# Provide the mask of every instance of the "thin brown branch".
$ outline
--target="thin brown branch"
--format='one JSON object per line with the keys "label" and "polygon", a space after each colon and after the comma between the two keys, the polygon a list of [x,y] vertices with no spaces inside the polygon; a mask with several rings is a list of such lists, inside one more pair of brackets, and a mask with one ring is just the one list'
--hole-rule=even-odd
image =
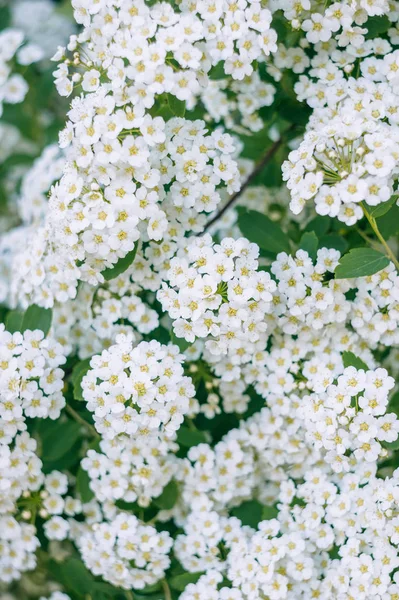
{"label": "thin brown branch", "polygon": [[[261,159],[237,192],[233,194],[227,202],[222,208],[205,226],[204,231],[208,230],[214,223],[220,219],[229,208],[233,205],[246,189],[266,166],[271,160],[285,140],[286,134],[294,128],[294,124],[275,142],[272,145]],[[202,235],[202,231],[199,235]]]}

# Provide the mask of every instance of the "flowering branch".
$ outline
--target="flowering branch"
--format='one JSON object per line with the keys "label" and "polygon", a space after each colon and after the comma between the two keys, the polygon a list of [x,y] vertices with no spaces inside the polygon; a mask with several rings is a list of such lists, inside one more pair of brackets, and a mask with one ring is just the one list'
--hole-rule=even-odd
{"label": "flowering branch", "polygon": [[385,252],[387,256],[395,265],[398,271],[399,269],[399,262],[391,249],[379,230],[376,220],[368,211],[365,207],[363,203],[362,205],[363,212],[371,227],[376,236],[384,248]]}
{"label": "flowering branch", "polygon": [[276,142],[274,142],[261,159],[238,191],[232,195],[228,201],[223,207],[205,226],[204,231],[208,230],[212,225],[220,219],[229,208],[233,205],[246,189],[271,160],[285,140],[286,136],[296,125],[291,125],[281,136]]}

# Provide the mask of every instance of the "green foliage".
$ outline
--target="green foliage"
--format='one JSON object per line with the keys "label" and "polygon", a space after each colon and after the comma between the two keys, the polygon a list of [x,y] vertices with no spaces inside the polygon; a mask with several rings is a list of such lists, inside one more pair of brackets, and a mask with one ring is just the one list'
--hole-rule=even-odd
{"label": "green foliage", "polygon": [[275,255],[281,252],[285,252],[289,253],[291,249],[289,237],[282,231],[280,226],[265,215],[259,212],[252,210],[240,211],[238,218],[238,225],[243,235],[248,238],[251,242],[258,244],[260,248]]}
{"label": "green foliage", "polygon": [[386,241],[396,235],[399,231],[399,208],[395,203],[386,214],[381,217],[376,219],[378,228],[381,234]]}
{"label": "green foliage", "polygon": [[178,117],[184,117],[186,110],[186,102],[181,100],[180,100],[173,95],[172,94],[168,94],[168,104],[173,116]]}
{"label": "green foliage", "polygon": [[335,278],[339,279],[360,277],[373,275],[388,266],[390,261],[385,255],[371,248],[356,248],[352,249],[340,259],[339,264],[335,270]]}
{"label": "green foliage", "polygon": [[169,579],[169,584],[171,588],[181,592],[185,589],[188,584],[197,582],[199,578],[202,574],[201,572],[197,573],[185,573],[173,577]]}
{"label": "green foliage", "polygon": [[353,353],[349,351],[344,351],[342,355],[344,367],[346,368],[351,366],[354,367],[359,370],[361,369],[366,370],[368,370],[368,365]]}
{"label": "green foliage", "polygon": [[81,361],[76,364],[72,371],[71,378],[71,382],[73,386],[73,391],[74,399],[80,401],[84,400],[83,396],[83,392],[81,384],[84,377],[90,369],[91,356]]}
{"label": "green foliage", "polygon": [[177,440],[178,444],[187,448],[203,443],[207,443],[207,437],[205,433],[196,429],[191,429],[185,426],[181,426],[177,433]]}
{"label": "green foliage", "polygon": [[376,218],[381,217],[387,213],[396,202],[398,199],[398,195],[395,194],[387,201],[370,208],[369,211],[370,215],[374,218]]}
{"label": "green foliage", "polygon": [[40,430],[41,444],[41,457],[44,462],[53,462],[58,460],[64,456],[69,452],[81,435],[82,426],[78,423],[74,421],[60,419],[54,422],[48,419],[43,421],[43,424]]}
{"label": "green foliage", "polygon": [[117,277],[128,269],[134,261],[135,257],[137,253],[139,243],[135,242],[134,248],[123,257],[119,259],[117,263],[113,266],[105,269],[102,272],[103,277],[107,282]]}
{"label": "green foliage", "polygon": [[24,316],[24,312],[15,310],[10,312],[6,315],[5,325],[6,330],[12,333],[22,330],[22,324]]}
{"label": "green foliage", "polygon": [[314,262],[317,258],[318,240],[317,235],[313,232],[306,232],[303,234],[299,243],[299,248],[305,250],[309,255]]}
{"label": "green foliage", "polygon": [[43,308],[33,304],[26,311],[23,318],[21,332],[28,330],[34,330],[38,329],[44,332],[45,337],[50,330],[52,319],[52,310]]}
{"label": "green foliage", "polygon": [[259,522],[263,520],[263,511],[264,507],[258,501],[254,500],[250,500],[243,503],[239,506],[232,509],[231,512],[232,516],[236,517],[241,520],[242,524],[250,526],[256,528]]}
{"label": "green foliage", "polygon": [[157,507],[163,510],[168,510],[172,509],[176,502],[178,497],[178,488],[177,483],[172,479],[165,487],[161,495],[154,499],[154,502]]}

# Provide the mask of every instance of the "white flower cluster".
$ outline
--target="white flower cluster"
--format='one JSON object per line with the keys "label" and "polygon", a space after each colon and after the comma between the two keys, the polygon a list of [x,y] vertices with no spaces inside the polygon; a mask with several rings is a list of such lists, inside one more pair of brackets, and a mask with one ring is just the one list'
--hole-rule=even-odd
{"label": "white flower cluster", "polygon": [[[299,57],[297,73],[304,73],[294,87],[299,100],[305,100],[313,110],[303,141],[289,156],[283,167],[284,178],[291,193],[291,209],[295,214],[299,213],[309,199],[315,202],[316,213],[337,218],[348,225],[354,225],[363,215],[361,202],[371,207],[388,201],[395,190],[398,173],[396,164],[399,116],[398,107],[398,51],[385,39],[377,38],[365,41],[360,47],[341,50],[335,40],[317,48],[317,52],[308,58],[304,50],[298,48],[286,50],[280,46],[275,64],[280,68],[292,68],[293,52]],[[354,77],[355,60],[359,61],[358,77]]]}
{"label": "white flower cluster", "polygon": [[[321,598],[328,600],[340,598],[381,598],[394,600],[399,591],[398,578],[394,573],[398,565],[397,548],[399,541],[396,530],[398,519],[396,508],[398,490],[398,471],[389,479],[376,478],[374,468],[355,474],[344,475],[340,480],[333,481],[320,469],[308,470],[302,484],[296,485],[289,479],[281,491],[278,517],[260,522],[257,530],[232,524],[212,512],[194,512],[186,532],[179,544],[179,557],[193,572],[198,562],[193,555],[196,549],[207,556],[210,568],[195,584],[189,584],[181,596],[182,600],[208,599],[217,600],[240,600],[265,596],[273,600],[308,598]],[[228,588],[224,584],[224,577],[232,583]],[[208,545],[209,555],[204,553]]]}
{"label": "white flower cluster", "polygon": [[352,110],[355,101],[351,99],[340,104],[338,114],[327,125],[308,131],[298,149],[290,153],[288,161],[283,165],[284,175],[291,193],[290,209],[295,213],[299,213],[308,200],[314,200],[316,210],[319,214],[337,218],[348,225],[353,225],[363,217],[362,202],[366,202],[370,206],[375,206],[390,199],[398,173],[396,157],[398,152],[398,128],[380,120],[374,120]]}
{"label": "white flower cluster", "polygon": [[281,2],[275,0],[271,1],[271,11],[282,10],[286,19],[290,22],[292,29],[300,29],[305,32],[307,41],[312,45],[329,41],[333,36],[340,47],[348,48],[360,48],[365,42],[365,36],[368,27],[361,27],[366,24],[368,18],[388,14],[392,20],[396,21],[398,12],[396,2],[391,3],[386,0],[357,0],[353,2],[346,0],[329,4],[317,1],[312,3],[308,0],[301,0],[297,3],[293,0],[285,0]]}
{"label": "white flower cluster", "polygon": [[82,381],[83,394],[88,408],[92,413],[97,431],[107,439],[112,440],[115,436],[125,433],[130,436],[139,435],[142,429],[160,431],[172,437],[180,426],[184,416],[189,410],[190,398],[195,394],[190,378],[184,376],[182,362],[184,357],[179,354],[179,348],[173,345],[165,346],[154,340],[150,342],[142,342],[134,349],[131,341],[128,337],[121,335],[114,346],[93,357],[90,364],[91,368]]}
{"label": "white flower cluster", "polygon": [[54,54],[55,50],[60,43],[65,43],[73,29],[73,26],[70,18],[58,11],[56,5],[50,0],[12,0],[11,9],[12,25],[17,28],[23,31],[30,43],[39,46],[42,52],[42,59],[48,59]]}
{"label": "white flower cluster", "polygon": [[48,193],[53,183],[62,176],[65,159],[57,145],[54,144],[46,147],[40,156],[34,161],[32,166],[22,179],[20,192],[17,199],[17,206],[20,217],[23,223],[27,225],[34,223],[41,223],[44,219],[48,206]]}
{"label": "white flower cluster", "polygon": [[[219,130],[208,136],[203,121],[170,120],[166,124],[162,116],[152,117],[151,108],[166,94],[192,106],[201,89],[200,69],[205,74],[222,59],[226,73],[239,81],[253,72],[252,62],[262,58],[274,49],[275,32],[270,29],[271,13],[257,2],[242,2],[240,6],[220,4],[214,12],[205,4],[195,11],[191,5],[181,4],[175,13],[170,4],[159,4],[150,9],[142,1],[121,4],[110,0],[94,7],[74,1],[75,17],[85,30],[70,42],[68,49],[74,52],[73,60],[66,59],[56,72],[58,91],[68,95],[75,84],[82,87],[84,94],[73,101],[66,129],[61,136],[61,147],[70,146],[64,176],[52,192],[45,236],[48,240],[49,254],[56,248],[56,254],[79,261],[79,271],[71,275],[70,296],[78,278],[94,284],[102,281],[101,271],[126,255],[140,236],[145,240],[181,240],[186,231],[201,231],[206,219],[205,214],[214,210],[220,199],[219,188],[226,186],[229,192],[238,187],[238,169],[231,156],[235,149],[231,138]],[[52,291],[46,305],[57,298],[57,290],[51,290],[52,277],[42,265],[39,269],[47,280],[41,284]],[[104,48],[112,49],[112,58],[104,63]],[[71,64],[76,72],[68,78]],[[60,50],[56,57],[61,58],[64,51]],[[267,99],[257,104],[268,104]],[[193,210],[192,218],[186,213]]]}
{"label": "white flower cluster", "polygon": [[215,80],[210,80],[206,88],[201,92],[201,100],[210,116],[216,122],[223,121],[225,126],[232,130],[245,128],[251,132],[258,132],[264,127],[264,123],[258,112],[261,108],[270,106],[274,102],[276,89],[272,84],[262,81],[257,71],[240,81],[223,78]]}
{"label": "white flower cluster", "polygon": [[0,562],[1,566],[0,573],[0,582],[5,583],[9,583],[20,578],[22,573],[34,569],[36,562],[34,551],[41,544],[35,535],[36,531],[34,526],[26,523],[20,523],[11,515],[0,516]]}
{"label": "white flower cluster", "polygon": [[[191,242],[186,249],[186,258],[172,258],[167,276],[169,284],[164,283],[157,296],[163,308],[174,320],[173,328],[176,335],[192,342],[197,338],[207,338],[206,345],[209,352],[217,356],[228,356],[233,355],[238,363],[248,362],[249,357],[256,347],[264,347],[267,339],[265,316],[270,310],[272,294],[277,287],[269,274],[263,271],[257,271],[259,250],[257,246],[248,242],[245,238],[238,239],[224,238],[220,245],[213,244],[211,236],[208,234]],[[246,349],[240,352],[245,343]]]}
{"label": "white flower cluster", "polygon": [[45,339],[41,330],[10,333],[5,330],[4,325],[0,325],[0,353],[1,357],[0,368],[0,413],[2,434],[1,439],[2,443],[9,444],[18,432],[26,429],[25,417],[35,418],[36,417],[57,419],[66,402],[62,394],[64,373],[60,367],[66,360],[62,353],[61,346],[51,339]]}
{"label": "white flower cluster", "polygon": [[177,346],[171,345],[165,346],[154,340],[150,342],[141,342],[134,348],[130,337],[119,335],[116,344],[91,359],[91,368],[82,381],[83,394],[88,409],[92,412],[96,429],[104,439],[100,444],[103,454],[91,449],[81,464],[87,471],[91,480],[91,487],[100,501],[124,499],[130,502],[137,500],[143,507],[149,504],[151,497],[159,496],[176,471],[174,453],[178,448],[175,442],[176,435],[185,415],[193,410],[191,400],[194,395],[194,388],[189,377],[184,376],[182,364],[183,358]]}
{"label": "white flower cluster", "polygon": [[317,448],[325,451],[324,460],[336,472],[349,471],[354,463],[363,461],[375,463],[382,452],[381,442],[395,442],[399,431],[399,421],[395,413],[386,413],[389,392],[395,385],[394,379],[388,376],[387,371],[381,368],[366,371],[349,366],[338,376],[336,384],[331,383],[323,387],[318,386],[317,392],[303,397],[299,410],[305,415],[304,419],[307,439]]}
{"label": "white flower cluster", "polygon": [[28,85],[23,77],[18,73],[13,73],[13,63],[15,60],[22,65],[27,65],[41,58],[40,48],[29,46],[21,47],[24,40],[24,33],[16,29],[9,28],[0,32],[0,117],[3,111],[3,103],[16,104],[22,102],[24,99],[28,90]]}
{"label": "white flower cluster", "polygon": [[53,308],[53,324],[52,335],[62,346],[65,353],[69,354],[75,349],[81,359],[90,357],[113,344],[119,334],[128,334],[137,343],[159,325],[158,313],[150,307],[150,303],[141,299],[140,295],[142,291],[141,287],[130,281],[134,271],[134,265],[118,277],[108,282],[107,286],[96,289],[86,284],[81,285],[74,300],[58,304]]}
{"label": "white flower cluster", "polygon": [[92,528],[81,536],[79,540],[79,548],[86,566],[96,575],[100,575],[107,581],[118,587],[125,589],[140,589],[153,584],[162,578],[170,563],[169,554],[173,541],[167,532],[158,533],[156,529],[152,526],[141,523],[135,516],[122,513],[109,522],[95,523]]}

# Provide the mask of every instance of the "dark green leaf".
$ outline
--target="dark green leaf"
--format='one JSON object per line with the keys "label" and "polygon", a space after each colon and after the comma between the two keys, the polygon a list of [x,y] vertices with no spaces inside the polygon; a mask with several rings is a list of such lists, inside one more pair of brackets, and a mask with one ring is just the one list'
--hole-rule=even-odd
{"label": "dark green leaf", "polygon": [[352,249],[340,259],[339,263],[335,270],[335,278],[337,279],[361,277],[373,275],[388,266],[390,262],[387,257],[374,249],[365,247],[366,248],[356,248]]}
{"label": "dark green leaf", "polygon": [[79,598],[93,591],[93,588],[95,584],[95,580],[92,574],[87,570],[82,561],[76,558],[70,558],[60,565],[61,574],[64,581],[64,585],[69,589],[78,594]]}
{"label": "dark green leaf", "polygon": [[343,363],[345,368],[350,367],[354,367],[359,370],[362,369],[366,371],[368,370],[368,365],[353,353],[349,351],[344,351],[342,355]]}
{"label": "dark green leaf", "polygon": [[163,510],[168,510],[172,509],[176,502],[178,497],[178,488],[177,483],[173,480],[171,480],[164,489],[161,495],[154,499],[154,502],[157,507]]}
{"label": "dark green leaf", "polygon": [[238,224],[243,235],[263,249],[274,254],[285,252],[289,253],[291,251],[289,238],[282,230],[279,225],[272,221],[265,215],[257,211],[249,210],[250,211],[241,212],[238,217]]}
{"label": "dark green leaf", "polygon": [[370,215],[375,218],[378,218],[384,215],[388,212],[398,199],[398,195],[394,194],[388,201],[378,204],[377,206],[371,207],[368,208]]}
{"label": "dark green leaf", "polygon": [[317,216],[308,223],[305,228],[305,232],[309,232],[313,231],[319,238],[327,233],[330,227],[331,223],[331,218],[324,216]]}
{"label": "dark green leaf", "polygon": [[370,39],[379,36],[389,30],[390,24],[390,19],[385,15],[381,16],[375,16],[369,17],[364,26],[367,30],[366,39]]}
{"label": "dark green leaf", "polygon": [[6,318],[5,323],[5,329],[11,333],[14,333],[18,331],[22,331],[22,325],[24,313],[21,311],[14,310],[9,312]]}
{"label": "dark green leaf", "polygon": [[348,249],[348,242],[341,236],[337,234],[332,233],[332,234],[323,235],[320,239],[320,245],[319,243],[320,248],[333,248],[337,250],[342,254]]}
{"label": "dark green leaf", "polygon": [[207,438],[204,432],[195,429],[191,429],[185,426],[181,426],[177,433],[177,442],[182,446],[190,448],[190,447],[195,446],[202,443],[207,443]]}
{"label": "dark green leaf", "polygon": [[76,364],[72,371],[71,380],[73,385],[73,389],[74,399],[80,401],[84,400],[82,388],[81,384],[84,376],[86,375],[90,368],[91,357],[83,360]]}
{"label": "dark green leaf", "polygon": [[94,494],[90,487],[90,479],[88,473],[80,466],[76,478],[76,488],[79,495],[83,503],[88,503],[94,496]]}
{"label": "dark green leaf", "polygon": [[45,337],[46,336],[51,326],[52,317],[52,313],[51,309],[42,308],[34,304],[29,306],[24,315],[22,325],[22,332],[29,330],[34,330],[38,329],[44,332]]}
{"label": "dark green leaf", "polygon": [[306,232],[303,234],[299,243],[299,248],[305,250],[309,255],[314,262],[317,258],[318,240],[317,235],[313,232]]}
{"label": "dark green leaf", "polygon": [[72,447],[79,437],[82,426],[74,421],[69,420],[64,422],[57,421],[50,426],[43,435],[42,440],[42,460],[46,459],[49,461],[54,461],[64,456]]}
{"label": "dark green leaf", "polygon": [[396,414],[399,418],[399,392],[396,392],[389,401],[388,407],[387,408],[387,412],[392,412]]}
{"label": "dark green leaf", "polygon": [[381,443],[384,448],[391,450],[395,450],[399,449],[399,437],[398,439],[392,442],[390,442],[382,441]]}
{"label": "dark green leaf", "polygon": [[102,271],[102,274],[105,280],[108,281],[113,279],[117,277],[124,272],[130,267],[134,260],[137,253],[138,247],[138,242],[135,242],[134,248],[129,252],[124,257],[119,259],[116,264]]}
{"label": "dark green leaf", "polygon": [[177,337],[173,330],[171,330],[170,339],[171,337],[171,342],[179,347],[181,353],[185,353],[184,352],[189,346],[191,346],[191,343],[186,340],[187,339]]}
{"label": "dark green leaf", "polygon": [[310,115],[312,111],[305,103],[301,103],[293,98],[286,97],[278,104],[277,109],[279,116],[290,123],[297,125],[306,125],[308,121]]}
{"label": "dark green leaf", "polygon": [[399,231],[399,208],[397,205],[393,205],[389,211],[386,214],[379,218],[377,220],[378,229],[384,238],[386,240],[397,234]]}
{"label": "dark green leaf", "polygon": [[231,514],[241,520],[242,524],[256,528],[259,522],[263,520],[263,507],[258,501],[254,500],[250,500],[243,503],[239,506],[232,509]]}
{"label": "dark green leaf", "polygon": [[184,591],[188,584],[192,583],[196,583],[200,577],[204,573],[200,572],[195,573],[184,573],[171,578],[168,582],[171,588],[181,592]]}
{"label": "dark green leaf", "polygon": [[168,94],[168,103],[171,111],[175,117],[184,117],[186,109],[186,103],[184,100],[180,100],[175,96],[172,94]]}
{"label": "dark green leaf", "polygon": [[212,67],[208,74],[209,79],[214,80],[216,80],[223,79],[227,77],[224,70],[224,61],[221,61]]}
{"label": "dark green leaf", "polygon": [[262,520],[270,520],[278,517],[278,509],[274,506],[263,506],[262,513]]}

